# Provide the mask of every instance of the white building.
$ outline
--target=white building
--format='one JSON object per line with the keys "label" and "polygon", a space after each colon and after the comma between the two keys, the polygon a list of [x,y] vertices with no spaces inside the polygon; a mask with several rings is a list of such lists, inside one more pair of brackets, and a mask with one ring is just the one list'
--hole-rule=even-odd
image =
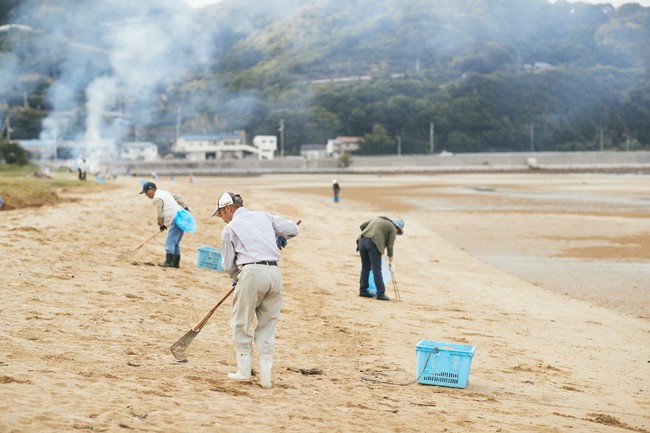
{"label": "white building", "polygon": [[333,139],[328,140],[326,148],[326,152],[328,157],[338,157],[344,152],[353,153],[359,150],[360,146],[364,139],[360,137],[346,136],[340,136]]}
{"label": "white building", "polygon": [[211,159],[243,159],[247,154],[257,155],[258,159],[273,159],[273,153],[277,147],[276,138],[273,136],[256,136],[254,139],[255,146],[247,145],[242,135],[231,133],[223,133],[219,134],[199,135],[184,135],[178,138],[172,149],[173,152],[184,153],[189,161],[199,161]]}
{"label": "white building", "polygon": [[159,160],[158,148],[156,144],[151,142],[125,142],[121,144],[121,149],[120,156],[121,160],[154,162]]}
{"label": "white building", "polygon": [[258,159],[265,159],[272,160],[274,157],[274,153],[277,149],[277,137],[275,136],[262,135],[254,137],[253,142],[254,147],[258,149]]}

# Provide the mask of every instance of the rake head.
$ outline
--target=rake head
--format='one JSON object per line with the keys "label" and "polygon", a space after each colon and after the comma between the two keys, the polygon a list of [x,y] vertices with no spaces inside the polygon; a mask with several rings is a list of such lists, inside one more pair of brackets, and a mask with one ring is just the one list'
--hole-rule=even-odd
{"label": "rake head", "polygon": [[171,352],[175,359],[179,362],[187,362],[187,358],[185,356],[185,352],[188,347],[198,334],[200,329],[198,331],[190,330],[170,347]]}
{"label": "rake head", "polygon": [[179,362],[187,362],[187,359],[184,354],[187,348],[195,338],[206,323],[220,305],[234,292],[236,283],[233,280],[233,285],[230,291],[220,300],[218,304],[211,309],[193,328],[171,346],[170,349],[175,359]]}
{"label": "rake head", "polygon": [[395,296],[396,300],[401,300],[401,298],[397,284],[395,280],[394,274],[391,270],[391,278],[393,285]]}

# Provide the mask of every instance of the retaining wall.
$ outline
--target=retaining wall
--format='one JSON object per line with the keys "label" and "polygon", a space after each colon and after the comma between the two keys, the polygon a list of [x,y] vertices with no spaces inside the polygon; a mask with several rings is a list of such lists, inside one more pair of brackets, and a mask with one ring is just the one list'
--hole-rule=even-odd
{"label": "retaining wall", "polygon": [[634,152],[531,152],[509,153],[469,153],[449,155],[353,156],[349,167],[342,167],[338,159],[307,159],[296,157],[268,160],[249,159],[239,160],[214,160],[195,162],[180,160],[167,160],[154,163],[136,162],[121,162],[120,167],[122,172],[134,175],[149,175],[154,171],[160,175],[229,175],[238,174],[243,175],[302,172],[323,173],[409,172],[436,173],[479,171],[526,171],[530,170],[551,171],[599,171],[650,172],[650,152],[644,151]]}

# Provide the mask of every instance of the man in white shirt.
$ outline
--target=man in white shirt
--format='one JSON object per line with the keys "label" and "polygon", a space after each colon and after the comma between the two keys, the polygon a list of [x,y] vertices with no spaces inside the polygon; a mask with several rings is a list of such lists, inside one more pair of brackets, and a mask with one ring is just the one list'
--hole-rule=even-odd
{"label": "man in white shirt", "polygon": [[[242,381],[251,381],[252,351],[253,340],[259,353],[260,371],[260,386],[270,389],[276,324],[280,314],[282,299],[282,276],[278,264],[280,257],[279,249],[283,248],[288,240],[299,234],[298,224],[284,218],[265,212],[251,211],[243,207],[243,200],[239,194],[227,192],[219,197],[214,215],[221,217],[226,224],[222,234],[222,268],[236,283],[231,321],[231,326],[237,361],[237,372],[229,374],[229,378]],[[258,323],[253,332],[248,331],[255,316]]]}
{"label": "man in white shirt", "polygon": [[179,210],[183,208],[187,210],[187,206],[180,196],[157,188],[153,182],[145,182],[140,194],[144,194],[149,198],[153,200],[156,208],[157,216],[157,222],[161,231],[168,229],[168,232],[165,243],[166,257],[165,262],[158,265],[162,267],[170,267],[179,268],[180,260],[181,256],[180,251],[180,245],[184,232],[175,222],[176,215]]}

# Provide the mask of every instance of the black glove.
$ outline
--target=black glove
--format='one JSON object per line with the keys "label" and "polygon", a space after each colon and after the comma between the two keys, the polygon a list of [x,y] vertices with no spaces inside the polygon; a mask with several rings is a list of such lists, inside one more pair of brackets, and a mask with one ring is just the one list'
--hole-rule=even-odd
{"label": "black glove", "polygon": [[276,244],[277,246],[280,250],[287,246],[288,241],[287,240],[287,239],[282,236],[278,236],[276,239]]}
{"label": "black glove", "polygon": [[187,207],[184,208],[184,209],[189,212],[189,208]]}
{"label": "black glove", "polygon": [[164,225],[162,225],[159,227],[161,232],[162,231],[163,231],[167,229],[168,228]]}

